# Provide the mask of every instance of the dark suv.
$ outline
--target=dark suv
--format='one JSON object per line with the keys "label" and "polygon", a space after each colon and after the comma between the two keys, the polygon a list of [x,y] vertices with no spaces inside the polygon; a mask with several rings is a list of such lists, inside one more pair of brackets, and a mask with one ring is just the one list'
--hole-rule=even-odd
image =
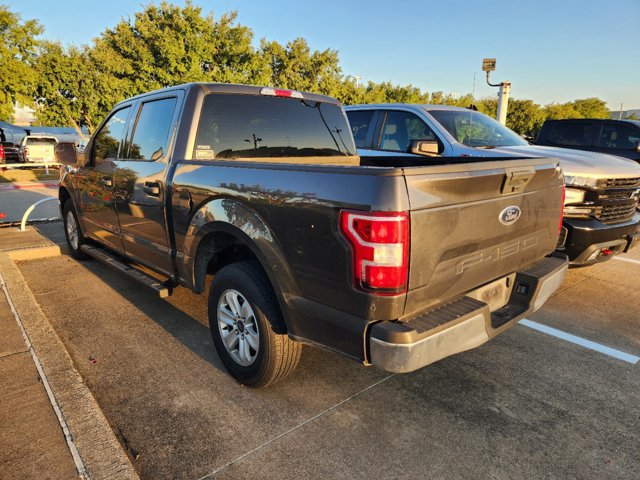
{"label": "dark suv", "polygon": [[630,120],[588,119],[567,119],[563,120],[546,120],[537,137],[536,144],[600,152],[628,158],[640,162],[640,121]]}

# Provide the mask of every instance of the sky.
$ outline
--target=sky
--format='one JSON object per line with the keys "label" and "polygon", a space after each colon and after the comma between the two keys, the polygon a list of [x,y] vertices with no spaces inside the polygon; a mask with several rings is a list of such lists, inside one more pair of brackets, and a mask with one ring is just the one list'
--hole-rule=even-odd
{"label": "sky", "polygon": [[[497,94],[497,89],[487,86],[481,67],[483,57],[497,58],[496,71],[492,73],[492,83],[511,81],[511,97],[531,99],[538,103],[564,102],[580,98],[598,97],[606,101],[611,110],[640,108],[640,0],[513,0],[509,1],[431,0],[326,0],[322,1],[258,0],[229,0],[209,1],[193,0],[194,4],[217,17],[226,12],[237,10],[238,22],[253,29],[255,46],[263,38],[285,43],[298,37],[305,38],[313,50],[338,50],[344,74],[375,82],[390,81],[396,84],[411,84],[429,92],[440,91],[459,95],[472,92],[478,98]],[[121,19],[131,18],[147,4],[160,2],[114,0],[100,1],[0,0],[23,19],[36,19],[46,28],[42,37],[69,45],[91,44],[92,40]]]}

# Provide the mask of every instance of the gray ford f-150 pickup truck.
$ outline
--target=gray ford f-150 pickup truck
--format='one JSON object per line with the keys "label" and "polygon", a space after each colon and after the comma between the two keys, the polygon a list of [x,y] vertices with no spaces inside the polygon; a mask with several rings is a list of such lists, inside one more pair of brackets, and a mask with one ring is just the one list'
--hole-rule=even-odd
{"label": "gray ford f-150 pickup truck", "polygon": [[561,220],[563,181],[556,159],[433,159],[402,168],[391,159],[381,168],[358,157],[344,111],[336,100],[323,96],[273,88],[216,84],[187,84],[140,95],[117,105],[92,136],[81,164],[63,168],[59,196],[70,253],[78,260],[90,255],[166,296],[177,284],[202,293],[210,280],[208,311],[215,348],[227,369],[239,381],[250,386],[264,386],[287,376],[298,363],[302,343],[320,346],[390,371],[407,372],[484,343],[542,305],[563,281],[567,266],[566,257],[553,255]]}

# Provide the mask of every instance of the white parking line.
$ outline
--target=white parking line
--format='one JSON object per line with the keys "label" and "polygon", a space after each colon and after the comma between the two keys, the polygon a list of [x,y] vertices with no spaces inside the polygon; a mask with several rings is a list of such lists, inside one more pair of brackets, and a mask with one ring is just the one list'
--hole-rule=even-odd
{"label": "white parking line", "polygon": [[640,361],[640,357],[588,340],[582,338],[562,331],[533,321],[526,319],[522,319],[519,323],[525,326],[544,333],[604,354],[618,359],[634,365]]}
{"label": "white parking line", "polygon": [[640,264],[640,261],[638,260],[626,258],[617,257],[613,257],[614,260],[617,260],[631,263]]}

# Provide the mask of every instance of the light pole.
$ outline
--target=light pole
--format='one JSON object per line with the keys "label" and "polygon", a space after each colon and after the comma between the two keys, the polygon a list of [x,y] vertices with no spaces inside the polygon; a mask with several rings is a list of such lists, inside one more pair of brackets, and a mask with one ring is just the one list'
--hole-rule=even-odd
{"label": "light pole", "polygon": [[496,118],[501,124],[506,125],[507,110],[511,87],[511,83],[507,81],[496,84],[490,83],[490,72],[496,69],[496,58],[485,58],[483,60],[482,71],[486,71],[486,80],[488,85],[494,87],[499,87],[497,111]]}

